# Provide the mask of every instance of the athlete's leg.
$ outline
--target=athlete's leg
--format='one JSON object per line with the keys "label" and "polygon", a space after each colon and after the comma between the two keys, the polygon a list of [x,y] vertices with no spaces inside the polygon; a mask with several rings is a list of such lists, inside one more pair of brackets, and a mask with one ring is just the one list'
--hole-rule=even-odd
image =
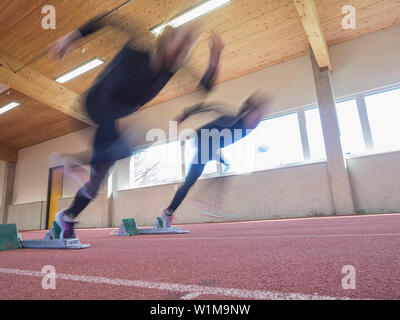
{"label": "athlete's leg", "polygon": [[171,203],[168,207],[167,210],[169,214],[171,214],[177,209],[184,199],[191,188],[202,174],[204,170],[205,166],[205,164],[197,164],[193,163],[183,185],[179,188],[174,197]]}
{"label": "athlete's leg", "polygon": [[78,191],[73,201],[73,202],[69,208],[60,212],[56,216],[56,221],[60,226],[62,230],[61,234],[61,238],[64,239],[75,238],[75,233],[74,226],[76,222],[75,219],[89,204],[96,196],[99,189],[102,183],[106,177],[113,163],[92,164],[90,180]]}
{"label": "athlete's leg", "polygon": [[103,181],[107,175],[109,170],[115,161],[107,159],[110,157],[107,151],[110,146],[113,145],[118,137],[115,126],[115,122],[105,118],[103,122],[99,126],[95,135],[90,177],[89,181],[83,186],[78,191],[71,206],[67,209],[60,212],[56,215],[56,220],[62,229],[61,236],[62,239],[75,238],[75,232],[74,227],[75,223],[75,219],[88,205],[95,197]]}
{"label": "athlete's leg", "polygon": [[87,206],[91,201],[95,199],[96,195],[108,173],[110,168],[112,167],[113,163],[101,163],[92,165],[90,180],[78,191],[71,206],[66,210],[65,209],[65,214],[72,219],[75,219]]}

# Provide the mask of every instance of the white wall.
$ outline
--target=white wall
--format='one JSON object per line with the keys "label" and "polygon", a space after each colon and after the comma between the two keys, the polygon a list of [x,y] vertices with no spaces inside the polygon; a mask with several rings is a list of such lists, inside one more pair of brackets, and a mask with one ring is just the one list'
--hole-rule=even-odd
{"label": "white wall", "polygon": [[395,83],[400,83],[400,65],[399,61],[400,43],[400,25],[334,46],[330,48],[331,57],[334,71],[332,77],[335,94],[338,98],[361,92],[391,85]]}
{"label": "white wall", "polygon": [[[306,56],[276,65],[267,69],[257,72],[217,85],[215,89],[206,99],[206,101],[219,101],[238,109],[243,101],[252,93],[257,90],[260,90],[273,98],[273,103],[271,109],[271,113],[278,113],[290,109],[307,105],[314,104],[316,100],[316,96],[310,59]],[[134,122],[133,134],[135,138],[133,145],[143,145],[148,143],[145,138],[146,132],[152,128],[158,128],[168,132],[168,120],[174,119],[183,109],[199,102],[203,97],[195,93],[178,98],[138,112],[122,121],[121,128],[124,129]],[[201,115],[188,120],[178,129],[182,130],[186,128],[196,128],[198,124],[207,122],[206,115]],[[166,138],[173,139],[177,135],[171,135]]]}
{"label": "white wall", "polygon": [[[334,68],[333,75],[333,84],[338,98],[363,91],[385,86],[396,83],[400,83],[400,65],[398,60],[400,49],[400,25],[395,27],[335,46],[330,48]],[[237,105],[256,89],[261,89],[274,97],[273,113],[280,112],[293,108],[317,103],[310,61],[309,56],[304,56],[240,78],[220,84],[215,91],[207,100],[219,100]],[[48,164],[48,157],[51,152],[80,152],[90,145],[92,129],[87,129],[21,150],[19,154],[14,191],[14,204],[26,203],[46,200],[47,194]],[[198,102],[200,98],[192,94],[138,112],[124,121],[122,127],[135,120],[138,128],[136,138],[136,142],[145,143],[144,134],[146,128],[157,127],[166,130],[168,126],[167,119],[174,118],[183,108]],[[302,205],[300,195],[285,194],[288,201],[276,200],[276,211],[283,215],[287,213],[296,214],[296,208]],[[160,191],[160,202],[147,202],[151,213],[156,210],[168,200],[173,191],[169,186],[160,186],[152,189]],[[132,197],[136,197],[146,191],[135,190],[117,193],[114,207],[119,208],[117,214],[125,214],[129,208],[124,206],[126,201],[122,199],[125,193]],[[296,175],[285,176],[285,171],[276,170],[276,174],[285,177],[286,186],[290,186],[297,183]],[[72,196],[76,187],[72,184],[66,183],[64,197]],[[361,191],[362,183],[354,183],[355,187],[360,189],[359,194],[356,189],[356,195],[361,199],[366,195],[365,191]],[[370,171],[379,170],[380,161],[371,164]],[[307,174],[305,183],[318,183],[318,181],[311,181],[313,174]],[[319,166],[312,166],[309,170],[318,175]],[[328,204],[324,202],[323,212],[329,212],[330,208]],[[353,181],[360,181],[355,171]],[[376,208],[380,206],[369,203],[370,208]],[[323,180],[317,188],[323,188]],[[353,170],[351,160],[348,167]],[[390,206],[393,210],[396,205]]]}
{"label": "white wall", "polygon": [[48,174],[49,168],[49,157],[52,152],[67,153],[80,152],[88,148],[91,142],[93,129],[85,129],[65,136],[54,139],[48,141],[19,151],[18,158],[18,162],[16,168],[14,189],[13,198],[13,204],[18,204],[35,202],[40,201],[47,201]]}

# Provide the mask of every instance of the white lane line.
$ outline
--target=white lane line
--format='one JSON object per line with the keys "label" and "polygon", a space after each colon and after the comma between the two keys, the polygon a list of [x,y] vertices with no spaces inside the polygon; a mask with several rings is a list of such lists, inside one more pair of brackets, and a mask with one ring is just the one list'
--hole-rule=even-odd
{"label": "white lane line", "polygon": [[[101,277],[65,274],[57,273],[57,279],[98,284],[103,284],[117,286],[135,287],[145,289],[153,289],[190,294],[192,298],[194,294],[203,295],[220,296],[236,298],[241,298],[251,300],[350,300],[350,298],[344,297],[333,297],[316,294],[286,293],[255,290],[255,291],[231,288],[222,288],[192,285],[187,285],[157,282],[152,282],[136,280],[116,279]],[[0,268],[0,273],[14,275],[34,277],[45,277],[47,274],[37,271],[24,270],[4,268]]]}
{"label": "white lane line", "polygon": [[231,240],[240,239],[238,240],[247,239],[285,239],[314,238],[325,238],[348,237],[371,237],[400,236],[400,233],[396,233],[394,234],[332,234],[322,235],[324,234],[316,235],[293,235],[271,236],[249,236],[227,237],[185,237],[183,236],[179,238],[175,237],[152,237],[148,236],[135,238],[135,239],[140,240],[147,240],[152,239],[165,241],[166,240]]}
{"label": "white lane line", "polygon": [[181,296],[181,300],[191,300],[196,298],[200,296],[202,294],[199,292],[194,292],[190,293],[182,297]]}

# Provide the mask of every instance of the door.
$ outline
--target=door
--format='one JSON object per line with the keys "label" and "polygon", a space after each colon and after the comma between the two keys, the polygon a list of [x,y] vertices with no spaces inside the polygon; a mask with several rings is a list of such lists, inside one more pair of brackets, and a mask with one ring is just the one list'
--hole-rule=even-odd
{"label": "door", "polygon": [[58,202],[62,197],[63,187],[63,183],[64,167],[59,167],[57,168],[51,168],[49,172],[48,200],[47,213],[47,228],[50,229],[55,219],[55,216],[58,211]]}

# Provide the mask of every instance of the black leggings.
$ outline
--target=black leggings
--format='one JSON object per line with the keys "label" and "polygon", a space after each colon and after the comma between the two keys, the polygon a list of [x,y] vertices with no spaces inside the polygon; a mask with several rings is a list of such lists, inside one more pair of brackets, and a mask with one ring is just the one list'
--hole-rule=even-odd
{"label": "black leggings", "polygon": [[[198,139],[197,152],[192,163],[188,174],[183,185],[180,186],[167,210],[170,212],[174,212],[181,204],[189,191],[202,174],[207,163],[209,161],[216,160],[226,165],[227,164],[221,154],[217,155],[219,150],[241,139],[246,136],[245,124],[242,118],[230,127],[225,128],[215,123],[211,123],[198,130],[197,135]],[[219,136],[217,135],[219,142],[219,146],[214,146],[212,142],[212,138],[208,138],[208,147],[206,144],[204,148],[208,148],[208,157],[205,162],[202,156],[202,151],[204,147],[201,142],[202,140],[201,130],[206,129],[211,130],[216,129],[218,133],[225,129],[231,130],[232,137],[235,137],[234,130],[237,129],[242,130],[242,135],[231,141],[227,141]]]}
{"label": "black leggings", "polygon": [[171,203],[168,208],[168,212],[173,212],[177,209],[184,199],[191,188],[202,174],[206,165],[207,164],[199,164],[193,163],[191,166],[188,174],[183,185],[179,188],[174,197]]}
{"label": "black leggings", "polygon": [[110,168],[113,166],[114,162],[107,163],[92,164],[91,169],[90,179],[77,193],[71,206],[66,210],[66,214],[75,218],[83,211],[96,196],[98,191],[100,188],[102,183],[106,177],[108,173]]}

